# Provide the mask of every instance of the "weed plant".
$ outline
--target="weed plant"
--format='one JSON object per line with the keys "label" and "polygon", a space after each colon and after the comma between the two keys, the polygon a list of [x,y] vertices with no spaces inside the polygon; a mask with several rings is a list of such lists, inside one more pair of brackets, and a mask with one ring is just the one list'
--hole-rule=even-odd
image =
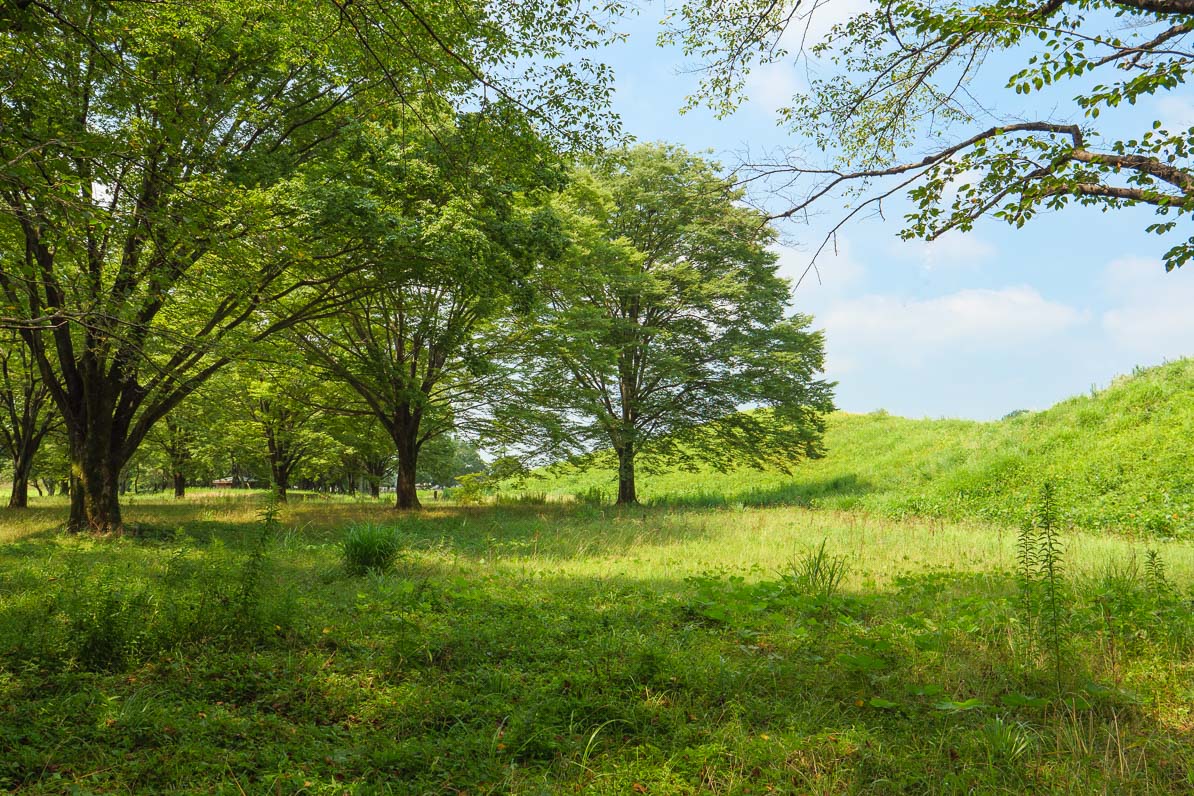
{"label": "weed plant", "polygon": [[841,586],[849,570],[848,559],[844,556],[829,554],[826,550],[827,540],[822,540],[819,546],[793,561],[788,572],[784,577],[785,582],[799,592],[808,594],[822,601],[827,601],[834,596]]}
{"label": "weed plant", "polygon": [[1063,576],[1063,551],[1061,541],[1055,488],[1051,482],[1045,482],[1041,487],[1037,504],[1032,513],[1022,524],[1017,539],[1017,555],[1020,605],[1028,626],[1039,638],[1051,661],[1056,692],[1059,697],[1063,692],[1064,649],[1068,632],[1068,619],[1062,607],[1068,602],[1066,585]]}

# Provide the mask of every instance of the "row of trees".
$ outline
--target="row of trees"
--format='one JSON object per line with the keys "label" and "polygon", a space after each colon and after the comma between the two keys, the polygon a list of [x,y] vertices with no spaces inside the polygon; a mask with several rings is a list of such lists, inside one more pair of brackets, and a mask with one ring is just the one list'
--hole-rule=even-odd
{"label": "row of trees", "polygon": [[[317,374],[274,365],[253,375],[238,366],[221,372],[157,424],[120,473],[119,493],[172,490],[177,498],[185,497],[188,486],[208,487],[215,481],[230,481],[232,487],[262,487],[272,484],[283,502],[290,487],[377,497],[394,486],[396,459],[391,437],[375,420],[345,411],[354,399],[347,389],[313,381]],[[11,480],[9,508],[24,508],[32,491],[45,496],[69,491],[69,443],[52,408],[42,409],[35,423],[14,425],[9,418],[0,428],[7,435],[14,429],[48,429],[34,443],[32,456],[16,456],[10,446],[8,467],[0,465],[0,480]],[[418,463],[418,481],[452,485],[458,477],[488,469],[474,446],[449,434],[433,438],[422,450]],[[5,387],[0,393],[6,400],[23,400]]]}
{"label": "row of trees", "polygon": [[397,464],[397,505],[414,509],[420,453],[437,438],[483,437],[528,461],[544,462],[612,446],[621,461],[620,501],[633,503],[635,461],[709,458],[714,462],[789,463],[815,451],[830,387],[817,379],[823,349],[806,316],[783,317],[789,291],[766,248],[774,235],[712,164],[676,148],[652,145],[597,158],[577,156],[569,147],[602,124],[593,95],[604,78],[536,64],[516,79],[486,73],[543,47],[587,46],[601,27],[587,14],[545,3],[543,15],[505,17],[492,30],[472,17],[426,16],[417,4],[214,2],[200,6],[64,0],[5,5],[0,32],[0,323],[4,328],[4,435],[18,485],[27,483],[39,442],[60,433],[66,453],[71,529],[119,530],[121,487],[147,441],[158,439],[180,484],[206,430],[264,443],[272,481],[282,493],[304,460],[329,459],[338,426],[357,439],[385,435]]}
{"label": "row of trees", "polygon": [[[523,461],[548,463],[611,447],[619,462],[619,503],[636,502],[635,465],[702,461],[720,467],[743,463],[785,467],[818,452],[822,413],[830,407],[830,385],[816,378],[822,364],[822,340],[805,315],[784,316],[790,286],[776,275],[771,232],[709,161],[674,147],[655,145],[614,152],[565,169],[546,152],[539,161],[489,163],[477,155],[465,172],[450,158],[478,135],[497,135],[471,114],[431,135],[364,125],[348,150],[309,175],[286,199],[296,211],[282,245],[322,251],[349,250],[356,265],[330,282],[263,305],[255,325],[267,328],[280,317],[292,322],[237,349],[145,433],[143,443],[120,451],[121,471],[105,474],[114,506],[136,473],[167,473],[181,496],[187,480],[221,474],[272,482],[282,499],[297,476],[350,490],[363,481],[375,494],[393,466],[399,508],[418,508],[417,481],[444,482],[483,465],[462,436],[502,446]],[[15,506],[23,503],[36,445],[50,433],[71,467],[68,488],[78,490],[83,465],[23,335],[10,335],[1,391],[9,406],[12,446]]]}
{"label": "row of trees", "polygon": [[[359,416],[375,418],[397,449],[400,500],[410,506],[420,447],[444,433],[484,434],[539,462],[608,445],[619,455],[621,501],[633,501],[635,461],[787,462],[816,451],[819,412],[828,406],[828,386],[817,379],[821,344],[803,317],[786,318],[763,217],[741,209],[742,195],[699,158],[658,146],[595,161],[574,156],[619,133],[607,105],[612,75],[583,53],[610,41],[623,4],[514,0],[501,4],[421,0],[213,0],[200,4],[139,3],[126,0],[3,0],[0,4],[0,309],[6,389],[3,440],[18,473],[28,472],[38,443],[59,431],[66,439],[72,528],[118,529],[121,474],[152,432],[223,371],[296,356],[319,378],[349,387]],[[812,134],[837,162],[807,165],[795,156],[756,165],[757,177],[778,176],[793,194],[778,215],[792,218],[843,190],[858,199],[847,218],[905,189],[915,203],[904,235],[931,238],[991,214],[1016,224],[1069,203],[1149,207],[1162,217],[1147,228],[1167,235],[1194,209],[1188,131],[1153,122],[1137,135],[1098,142],[1098,114],[1181,86],[1190,64],[1191,9],[1183,2],[1027,2],[966,6],[894,0],[839,22],[813,50],[841,73],[814,77],[782,116],[797,135]],[[663,38],[681,43],[706,71],[701,98],[727,111],[737,100],[752,62],[782,60],[791,33],[824,5],[748,0],[729,6],[681,3]],[[971,91],[989,53],[1036,43],[1037,54],[1005,82],[1016,94],[1036,94],[1055,84],[1079,85],[1072,118],[996,118]],[[1187,241],[1169,249],[1166,266],[1179,267],[1193,251]],[[928,137],[942,144],[908,157]]]}

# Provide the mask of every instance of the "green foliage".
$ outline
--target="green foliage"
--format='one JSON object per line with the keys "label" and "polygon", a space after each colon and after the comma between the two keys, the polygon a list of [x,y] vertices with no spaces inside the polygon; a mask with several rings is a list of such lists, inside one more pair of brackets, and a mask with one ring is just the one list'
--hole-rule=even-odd
{"label": "green foliage", "polygon": [[[806,42],[808,25],[834,10],[790,0],[746,0],[715,4],[691,1],[675,10],[662,37],[698,58],[703,79],[696,98],[727,114],[741,101],[751,67],[811,54],[821,66],[778,116],[781,126],[808,139],[837,163],[800,165],[789,155],[752,165],[752,179],[773,175],[795,199],[785,215],[804,213],[817,203],[846,194],[852,203],[847,219],[903,189],[916,206],[906,216],[902,237],[933,239],[950,230],[970,231],[978,218],[989,214],[1019,228],[1042,212],[1076,204],[1114,210],[1141,205],[1155,216],[1145,230],[1160,234],[1182,229],[1182,219],[1194,211],[1193,127],[1173,128],[1138,111],[1127,118],[1136,128],[1100,122],[1100,114],[1180,90],[1194,66],[1194,55],[1180,45],[1194,24],[1191,6],[1181,2],[1003,0],[962,5],[923,0],[891,0],[833,19],[827,36]],[[1166,269],[1177,268],[1194,256],[1193,238],[1179,242],[1164,255]],[[1026,116],[1020,95],[1039,95],[1039,108],[1068,108],[1068,112]],[[800,54],[784,48],[791,40],[799,43]]]}
{"label": "green foliage", "polygon": [[584,506],[595,507],[600,507],[611,501],[607,491],[597,486],[591,486],[588,489],[574,493],[573,497],[576,503]]}
{"label": "green foliage", "polygon": [[115,579],[101,578],[86,592],[76,593],[74,600],[66,606],[68,621],[67,631],[73,643],[75,660],[82,669],[91,671],[122,670],[130,661],[137,660],[143,652],[148,640],[150,626],[145,620],[155,612],[152,598],[142,587]]}
{"label": "green foliage", "polygon": [[396,527],[375,523],[354,523],[348,527],[340,547],[345,569],[351,575],[358,576],[370,573],[384,573],[392,567],[401,553],[403,542],[402,536]]}
{"label": "green foliage", "polygon": [[1046,482],[1040,489],[1039,498],[1031,517],[1025,520],[1017,539],[1017,555],[1021,595],[1021,606],[1034,631],[1040,634],[1053,664],[1056,693],[1061,697],[1063,690],[1063,659],[1070,620],[1063,610],[1068,594],[1063,575],[1063,552],[1060,540],[1060,531],[1055,489],[1052,483]]}
{"label": "green foliage", "polygon": [[279,495],[276,489],[269,489],[260,516],[260,529],[253,540],[242,568],[239,586],[235,598],[241,619],[251,625],[257,620],[260,606],[262,579],[268,563],[267,554],[268,547],[272,540],[277,537],[280,530],[279,513]]}
{"label": "green foliage", "polygon": [[546,505],[548,501],[548,495],[544,492],[523,492],[515,495],[507,494],[500,494],[496,495],[495,502],[500,505],[541,506]]}
{"label": "green foliage", "polygon": [[[423,0],[400,3],[254,0],[172,4],[52,1],[4,3],[0,26],[0,185],[0,290],[5,297],[4,326],[17,327],[68,429],[72,466],[83,494],[69,521],[73,530],[121,531],[120,501],[112,486],[157,422],[230,362],[255,354],[262,341],[316,318],[361,292],[361,283],[342,285],[379,248],[401,253],[398,278],[414,263],[449,255],[479,265],[505,262],[485,238],[507,236],[524,253],[535,248],[534,236],[506,206],[529,186],[505,179],[519,167],[553,178],[542,157],[619,128],[606,109],[611,73],[589,59],[563,57],[605,42],[622,4],[604,2],[598,14],[572,4],[535,1],[450,7]],[[415,149],[431,141],[455,144],[438,165],[474,163],[478,151],[491,155],[479,191],[440,200],[466,182],[402,151],[409,131]],[[395,186],[402,200],[435,208],[414,231],[389,202],[376,209],[362,184]]]}
{"label": "green foliage", "polygon": [[419,452],[418,481],[448,486],[455,483],[460,476],[483,472],[487,469],[485,462],[480,458],[476,446],[461,438],[443,435],[428,441]]}
{"label": "green foliage", "polygon": [[451,114],[448,109],[427,108],[428,131],[412,132],[402,123],[364,125],[303,187],[301,203],[314,237],[322,237],[329,251],[352,251],[356,270],[339,284],[345,299],[336,312],[299,326],[292,338],[321,372],[351,388],[357,397],[355,412],[372,416],[391,437],[398,458],[398,507],[418,508],[414,486],[425,451],[432,459],[421,468],[442,484],[480,464],[452,435],[463,429],[475,435],[490,427],[489,417],[510,395],[508,361],[519,342],[512,334],[511,314],[531,300],[540,263],[557,257],[565,244],[559,223],[546,204],[546,195],[559,186],[563,173],[556,154],[527,126],[515,137],[505,128],[518,122],[511,108],[493,107],[490,113]]}
{"label": "green foliage", "polygon": [[1167,577],[1164,562],[1157,551],[1153,549],[1146,550],[1145,573],[1146,579],[1149,589],[1156,598],[1162,599],[1173,594],[1173,587]]}
{"label": "green foliage", "polygon": [[[675,146],[644,145],[607,154],[578,170],[555,206],[572,244],[543,280],[542,297],[527,321],[526,344],[520,353],[521,399],[501,414],[510,437],[545,462],[572,456],[580,467],[594,461],[586,455],[602,447],[615,451],[621,470],[617,503],[634,503],[636,462],[647,468],[703,462],[719,468],[741,465],[787,468],[819,453],[824,413],[831,408],[831,384],[819,378],[823,364],[823,338],[806,315],[786,316],[790,285],[776,274],[776,256],[767,249],[776,235],[760,214],[742,205],[743,194],[708,160]],[[766,413],[738,412],[746,404],[768,409]]]}

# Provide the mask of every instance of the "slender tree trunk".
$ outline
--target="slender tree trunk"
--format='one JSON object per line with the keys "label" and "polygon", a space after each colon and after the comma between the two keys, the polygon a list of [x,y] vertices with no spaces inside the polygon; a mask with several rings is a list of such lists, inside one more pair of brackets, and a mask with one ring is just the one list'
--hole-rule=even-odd
{"label": "slender tree trunk", "polygon": [[34,459],[46,432],[46,428],[37,429],[38,415],[27,411],[22,424],[13,430],[10,449],[13,456],[13,479],[9,508],[26,508],[28,504],[28,488]]}
{"label": "slender tree trunk", "polygon": [[172,475],[175,499],[180,499],[185,497],[186,480],[184,474],[178,471],[174,471]]}
{"label": "slender tree trunk", "polygon": [[634,459],[635,453],[633,446],[627,445],[617,450],[619,460],[618,473],[618,490],[617,505],[634,505],[638,503],[636,493]]}
{"label": "slender tree trunk", "polygon": [[402,428],[394,436],[398,451],[398,475],[396,487],[396,508],[402,510],[417,510],[422,508],[417,495],[416,484],[418,450],[417,435],[417,426]]}
{"label": "slender tree trunk", "polygon": [[282,462],[275,460],[271,460],[271,473],[275,492],[278,502],[283,503],[287,503],[287,492],[289,485],[289,480],[290,470]]}

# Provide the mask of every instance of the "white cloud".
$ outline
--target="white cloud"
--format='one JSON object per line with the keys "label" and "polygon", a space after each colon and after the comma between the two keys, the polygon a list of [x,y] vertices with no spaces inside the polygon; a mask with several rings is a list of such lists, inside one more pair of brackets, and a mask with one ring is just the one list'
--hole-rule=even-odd
{"label": "white cloud", "polygon": [[1111,262],[1103,273],[1103,286],[1109,298],[1117,303],[1102,315],[1102,326],[1110,344],[1121,350],[1150,358],[1194,355],[1194,272],[1184,268],[1167,274],[1159,260],[1139,257],[1126,257]]}
{"label": "white cloud", "polygon": [[837,247],[827,247],[817,259],[816,266],[812,267],[813,253],[788,246],[780,246],[775,250],[779,256],[778,273],[792,283],[797,300],[812,294],[822,298],[832,295],[839,295],[857,286],[865,279],[866,269],[852,254],[852,250],[849,241],[839,235]]}
{"label": "white cloud", "polygon": [[1190,98],[1177,96],[1163,96],[1156,101],[1156,110],[1164,128],[1173,133],[1188,130],[1194,127],[1194,102]]}
{"label": "white cloud", "polygon": [[746,79],[745,94],[749,103],[769,115],[774,115],[779,109],[791,106],[794,95],[807,91],[807,83],[798,71],[799,67],[790,58],[779,62],[755,66]]}
{"label": "white cloud", "polygon": [[1033,287],[1016,286],[997,290],[969,289],[929,299],[907,299],[890,295],[870,295],[834,303],[819,318],[826,331],[831,363],[838,373],[843,363],[879,359],[918,364],[935,355],[951,353],[957,355],[980,350],[1005,350],[1055,337],[1084,320],[1084,313],[1070,306],[1045,299]]}
{"label": "white cloud", "polygon": [[950,231],[933,241],[916,240],[912,241],[899,241],[895,246],[895,251],[901,256],[917,260],[925,270],[937,270],[945,268],[975,268],[995,258],[999,252],[994,245],[973,232]]}

